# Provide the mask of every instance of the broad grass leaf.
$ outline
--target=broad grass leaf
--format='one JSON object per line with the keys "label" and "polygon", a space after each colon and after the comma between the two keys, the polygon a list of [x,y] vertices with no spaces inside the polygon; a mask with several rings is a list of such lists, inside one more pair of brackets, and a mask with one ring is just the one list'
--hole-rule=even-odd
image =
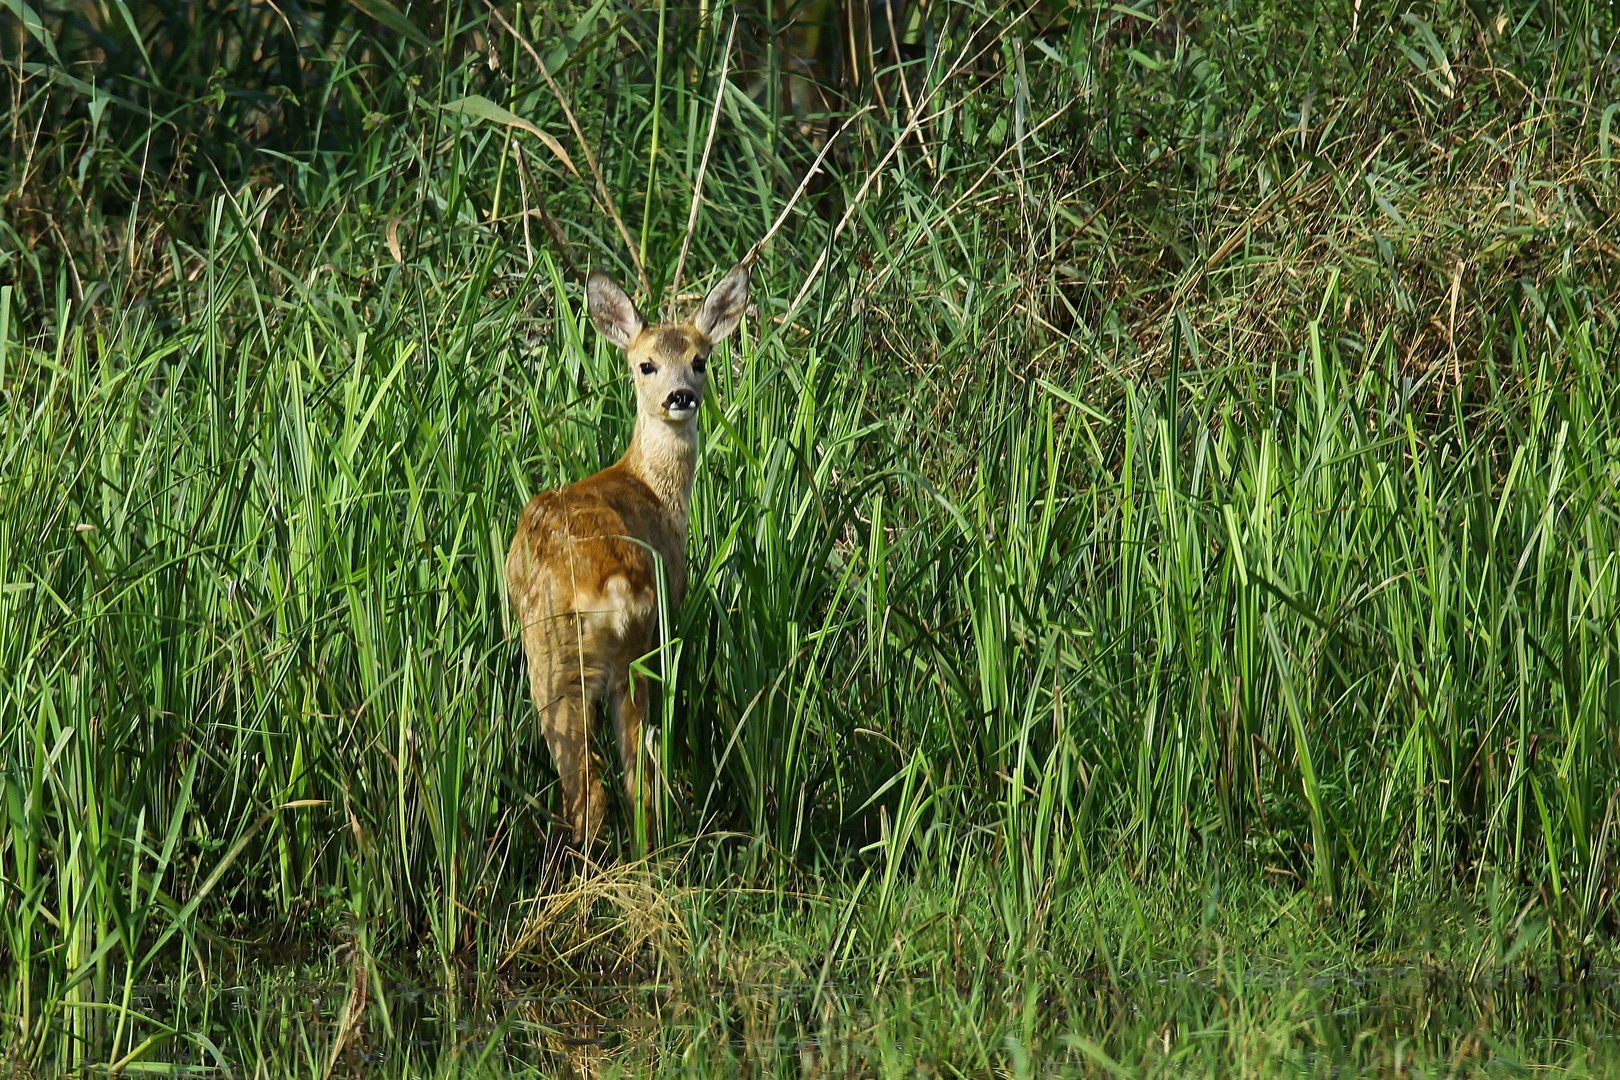
{"label": "broad grass leaf", "polygon": [[1428,69],[1410,49],[1404,50],[1415,67],[1448,98],[1454,95],[1456,80],[1445,51],[1435,34],[1430,23],[1410,13],[1402,13],[1401,18],[1415,31],[1434,64],[1434,69]]}
{"label": "broad grass leaf", "polygon": [[433,43],[426,33],[388,0],[351,0],[352,5],[359,11],[406,38],[423,47],[431,47]]}
{"label": "broad grass leaf", "polygon": [[523,130],[535,136],[551,151],[576,178],[582,178],[567,152],[557,140],[532,123],[481,95],[470,95],[442,105],[442,110]]}
{"label": "broad grass leaf", "polygon": [[62,63],[53,38],[34,9],[23,0],[3,0],[4,5],[15,17],[27,33],[38,41],[57,64]]}

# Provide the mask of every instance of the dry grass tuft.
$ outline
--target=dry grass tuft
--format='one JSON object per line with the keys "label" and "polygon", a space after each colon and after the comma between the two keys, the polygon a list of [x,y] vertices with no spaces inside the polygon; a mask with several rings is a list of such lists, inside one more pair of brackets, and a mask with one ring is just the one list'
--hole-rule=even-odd
{"label": "dry grass tuft", "polygon": [[642,965],[649,949],[660,958],[684,954],[689,941],[675,908],[686,891],[658,877],[650,860],[601,867],[575,854],[581,865],[553,891],[545,892],[519,904],[529,909],[510,941],[500,951],[499,969],[508,970],[516,966],[628,972]]}

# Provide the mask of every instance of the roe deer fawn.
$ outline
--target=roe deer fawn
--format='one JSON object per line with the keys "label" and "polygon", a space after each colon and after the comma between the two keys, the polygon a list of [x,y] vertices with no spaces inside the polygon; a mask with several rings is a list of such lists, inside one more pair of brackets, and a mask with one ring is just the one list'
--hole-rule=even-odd
{"label": "roe deer fawn", "polygon": [[631,299],[608,276],[593,270],[586,281],[589,314],[600,333],[624,350],[637,393],[637,415],[630,445],[616,464],[562,489],[537,494],[521,513],[505,567],[509,596],[520,626],[533,699],[540,715],[541,729],[560,774],[564,812],[576,844],[588,849],[599,837],[606,801],[592,758],[590,734],[596,705],[605,701],[613,717],[630,806],[648,809],[650,792],[639,751],[648,699],[647,678],[631,672],[631,663],[656,648],[660,631],[655,554],[663,560],[670,612],[679,608],[686,586],[685,544],[696,451],[696,417],[707,379],[706,362],[712,347],[735,329],[747,302],[748,270],[739,264],[710,292],[699,311],[684,324],[647,327]]}

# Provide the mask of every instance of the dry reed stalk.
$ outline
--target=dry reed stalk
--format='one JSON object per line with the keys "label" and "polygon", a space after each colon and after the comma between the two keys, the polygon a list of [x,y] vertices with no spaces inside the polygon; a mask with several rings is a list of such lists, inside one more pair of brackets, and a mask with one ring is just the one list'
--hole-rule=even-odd
{"label": "dry reed stalk", "polygon": [[703,188],[727,82],[737,18],[734,13],[723,51],[721,69],[717,80],[715,97],[698,171],[695,180],[687,222],[676,266],[669,289],[669,298],[666,304],[666,319],[673,319],[672,306],[678,296],[692,237],[702,202]]}
{"label": "dry reed stalk", "polygon": [[561,109],[582,150],[597,187],[596,198],[597,203],[610,217],[619,233],[636,273],[643,296],[651,298],[651,288],[637,249],[617,209],[615,201],[608,190],[592,149],[566,99],[552,77],[543,60],[530,42],[500,14],[499,10],[488,0],[483,1],[495,19],[524,49],[531,57]]}

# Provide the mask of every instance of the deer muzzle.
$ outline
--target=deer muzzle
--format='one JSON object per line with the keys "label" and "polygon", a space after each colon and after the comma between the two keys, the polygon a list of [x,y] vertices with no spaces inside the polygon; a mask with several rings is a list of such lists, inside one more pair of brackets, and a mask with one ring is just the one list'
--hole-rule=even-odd
{"label": "deer muzzle", "polygon": [[698,397],[693,391],[686,389],[677,389],[669,394],[663,403],[663,407],[672,419],[682,421],[689,419],[695,415],[698,405]]}

